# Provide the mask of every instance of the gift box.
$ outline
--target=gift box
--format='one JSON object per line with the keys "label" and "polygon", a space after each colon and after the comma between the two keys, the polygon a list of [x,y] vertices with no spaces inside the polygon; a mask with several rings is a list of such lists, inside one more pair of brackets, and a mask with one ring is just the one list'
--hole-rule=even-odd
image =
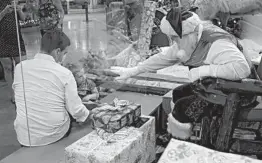
{"label": "gift box", "polygon": [[114,104],[109,105],[109,104],[96,108],[92,110],[93,116],[93,127],[96,128],[100,128],[106,131],[107,132],[114,133],[126,126],[129,126],[138,120],[141,115],[141,105],[133,103],[130,103],[127,101],[115,99],[115,100]]}
{"label": "gift box", "polygon": [[113,134],[114,133],[108,133],[109,135],[107,139],[100,137],[96,131],[92,131],[92,132],[71,145],[65,149],[66,163],[129,163],[133,162],[140,163],[150,163],[155,160],[155,121],[154,117],[147,117],[143,116],[142,118],[146,118],[147,120],[142,126],[138,127],[126,127]]}
{"label": "gift box", "polygon": [[202,146],[187,142],[174,139],[171,139],[171,140],[165,150],[160,159],[157,163],[190,163],[241,163],[257,163],[261,162],[261,161],[253,159],[249,157],[229,153],[225,153],[216,151],[206,148]]}

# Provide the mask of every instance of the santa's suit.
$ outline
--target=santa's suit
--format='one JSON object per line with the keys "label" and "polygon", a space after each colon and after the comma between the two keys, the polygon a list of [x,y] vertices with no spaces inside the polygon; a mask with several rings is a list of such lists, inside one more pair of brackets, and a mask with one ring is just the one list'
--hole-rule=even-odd
{"label": "santa's suit", "polygon": [[[225,36],[215,38],[206,48],[210,50],[203,49],[197,53],[193,53],[201,40],[202,34],[204,34],[206,30],[211,30],[215,33],[224,33],[230,35],[218,27],[207,23],[203,24],[195,13],[193,16],[182,22],[183,30],[182,35],[182,39],[180,39],[169,23],[164,17],[161,22],[161,29],[163,33],[173,36],[177,36],[173,45],[165,49],[160,53],[150,58],[138,66],[138,68],[141,72],[145,72],[158,70],[178,63],[181,63],[194,68],[190,69],[189,76],[192,82],[202,77],[210,76],[213,77],[217,77],[232,80],[237,80],[245,78],[251,73],[249,64],[246,59],[246,58],[237,46],[237,43],[234,37],[230,38]],[[198,55],[203,58],[197,60],[201,63],[195,63],[191,58]],[[202,52],[207,53],[206,55],[203,55]]]}

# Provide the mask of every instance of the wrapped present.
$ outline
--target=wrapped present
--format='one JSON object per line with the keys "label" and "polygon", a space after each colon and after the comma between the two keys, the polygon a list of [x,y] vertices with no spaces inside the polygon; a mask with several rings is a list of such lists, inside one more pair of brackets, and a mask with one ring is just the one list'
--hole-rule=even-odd
{"label": "wrapped present", "polygon": [[141,115],[141,105],[133,103],[129,103],[128,101],[115,99],[113,104],[110,105],[108,104],[102,106],[94,109],[92,110],[93,116],[93,124],[94,128],[100,128],[106,131],[107,132],[113,133],[117,131],[126,126],[129,126],[138,120]]}
{"label": "wrapped present", "polygon": [[220,152],[209,149],[202,146],[187,142],[173,139],[172,138],[165,150],[160,159],[157,163],[190,163],[241,163],[257,163],[262,162],[245,156],[227,153]]}
{"label": "wrapped present", "polygon": [[65,149],[66,163],[129,163],[133,162],[140,163],[152,163],[155,159],[155,121],[154,117],[148,117],[142,116],[148,120],[140,127],[126,127],[113,134],[111,133],[103,133],[108,137],[105,139],[101,138],[96,131],[94,131],[82,138]]}

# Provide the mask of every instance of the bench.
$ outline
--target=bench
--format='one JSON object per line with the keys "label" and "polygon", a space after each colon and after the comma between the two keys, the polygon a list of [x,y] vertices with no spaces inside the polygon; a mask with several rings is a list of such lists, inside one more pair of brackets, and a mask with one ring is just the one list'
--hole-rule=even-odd
{"label": "bench", "polygon": [[0,163],[19,163],[17,162],[26,163],[64,163],[64,151],[65,147],[66,147],[84,136],[92,131],[91,126],[92,125],[88,125],[86,126],[76,126],[72,128],[72,130],[71,134],[67,137],[56,143],[49,145],[41,147],[25,148],[21,148],[7,157],[0,161]]}
{"label": "bench", "polygon": [[[92,131],[91,124],[84,126],[75,126],[72,128],[72,132],[69,137],[65,138],[58,142],[53,144],[41,147],[26,148],[22,148],[0,161],[0,163],[14,163],[18,162],[25,163],[64,163],[65,160],[64,155],[64,149],[71,144],[78,140]],[[110,103],[116,97],[120,99],[132,100],[142,105],[142,114],[146,115],[150,115],[156,112],[156,108],[159,108],[162,102],[161,96],[155,96],[147,95],[139,93],[131,92],[115,92],[100,100],[104,103]]]}

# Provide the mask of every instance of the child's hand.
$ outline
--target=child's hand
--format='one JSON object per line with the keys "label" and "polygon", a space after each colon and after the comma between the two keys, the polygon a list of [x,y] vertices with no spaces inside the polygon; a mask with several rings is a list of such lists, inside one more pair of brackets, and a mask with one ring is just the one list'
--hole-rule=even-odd
{"label": "child's hand", "polygon": [[99,98],[99,94],[98,93],[95,93],[87,95],[82,99],[83,102],[87,102],[91,100],[97,100]]}

